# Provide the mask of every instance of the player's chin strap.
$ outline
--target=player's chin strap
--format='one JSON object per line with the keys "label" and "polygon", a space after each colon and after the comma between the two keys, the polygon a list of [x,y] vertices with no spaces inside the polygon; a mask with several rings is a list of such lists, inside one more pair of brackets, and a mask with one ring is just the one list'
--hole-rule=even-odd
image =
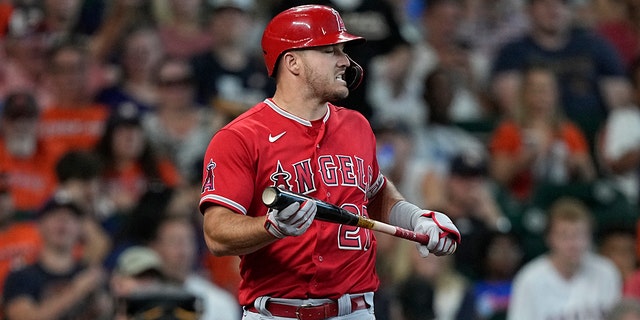
{"label": "player's chin strap", "polygon": [[364,71],[362,67],[347,55],[350,62],[350,66],[346,69],[345,73],[344,78],[347,83],[347,88],[351,91],[355,90],[361,83],[363,79]]}

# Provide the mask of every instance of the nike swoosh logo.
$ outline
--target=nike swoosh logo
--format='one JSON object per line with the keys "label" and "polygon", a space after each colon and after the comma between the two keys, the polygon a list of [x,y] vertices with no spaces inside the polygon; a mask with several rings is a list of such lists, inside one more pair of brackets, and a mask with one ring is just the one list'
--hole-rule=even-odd
{"label": "nike swoosh logo", "polygon": [[271,136],[273,135],[269,134],[268,141],[272,143],[276,141],[283,136],[286,132],[286,131],[283,132],[275,136]]}

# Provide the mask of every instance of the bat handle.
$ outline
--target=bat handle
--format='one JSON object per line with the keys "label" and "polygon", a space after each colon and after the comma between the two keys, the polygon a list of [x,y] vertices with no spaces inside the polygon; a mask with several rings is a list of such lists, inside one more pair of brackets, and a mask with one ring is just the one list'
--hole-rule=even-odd
{"label": "bat handle", "polygon": [[398,237],[417,242],[423,245],[427,245],[430,239],[428,235],[426,234],[422,234],[402,228],[398,227],[394,227],[396,228],[394,235]]}

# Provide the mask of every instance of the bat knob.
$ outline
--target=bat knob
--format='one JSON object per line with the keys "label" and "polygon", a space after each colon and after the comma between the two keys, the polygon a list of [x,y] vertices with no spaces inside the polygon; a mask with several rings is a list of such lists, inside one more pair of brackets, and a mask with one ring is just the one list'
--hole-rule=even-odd
{"label": "bat knob", "polygon": [[276,202],[278,197],[278,190],[274,187],[269,187],[265,188],[262,194],[262,200],[264,204],[268,207],[269,207],[273,206]]}

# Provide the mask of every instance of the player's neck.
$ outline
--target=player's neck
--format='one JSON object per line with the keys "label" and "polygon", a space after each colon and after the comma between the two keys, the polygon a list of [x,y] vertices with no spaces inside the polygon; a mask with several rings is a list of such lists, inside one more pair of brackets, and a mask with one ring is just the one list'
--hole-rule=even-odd
{"label": "player's neck", "polygon": [[272,100],[277,106],[286,111],[301,118],[311,121],[318,120],[325,116],[327,109],[327,103],[323,101],[318,101],[311,99],[307,99],[299,95],[290,95],[278,94],[277,91]]}

